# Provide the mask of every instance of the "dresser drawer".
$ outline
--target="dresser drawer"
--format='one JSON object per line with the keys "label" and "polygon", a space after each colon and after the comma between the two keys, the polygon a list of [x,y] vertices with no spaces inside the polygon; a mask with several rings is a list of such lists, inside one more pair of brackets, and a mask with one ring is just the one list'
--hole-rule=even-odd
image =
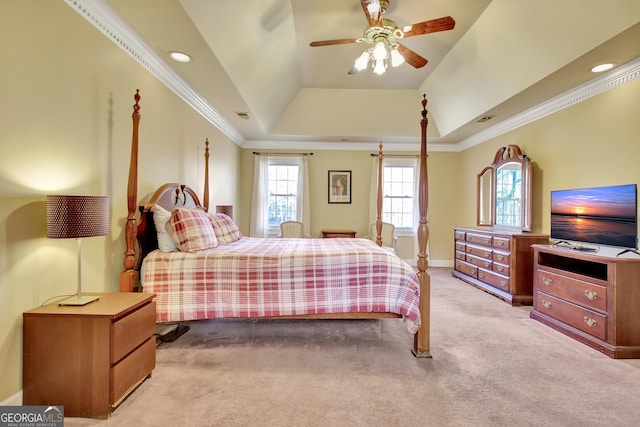
{"label": "dresser drawer", "polygon": [[510,246],[511,239],[507,237],[503,237],[495,236],[493,238],[493,247],[500,249],[507,250],[509,250]]}
{"label": "dresser drawer", "polygon": [[540,269],[537,272],[536,286],[537,290],[547,293],[591,309],[605,313],[607,312],[607,288],[599,285],[560,275]]}
{"label": "dresser drawer", "polygon": [[494,261],[499,263],[502,264],[509,265],[510,263],[510,253],[508,252],[497,251],[493,251],[492,257]]}
{"label": "dresser drawer", "polygon": [[467,275],[472,277],[477,278],[478,267],[475,266],[466,262],[458,260],[455,260],[455,269]]}
{"label": "dresser drawer", "polygon": [[462,241],[457,241],[456,239],[455,244],[455,250],[459,251],[466,252],[466,244]]}
{"label": "dresser drawer", "polygon": [[117,364],[111,368],[110,379],[111,384],[110,403],[113,406],[117,406],[122,398],[126,396],[129,392],[146,378],[152,372],[155,367],[156,361],[156,341],[153,336],[148,338],[143,344]]}
{"label": "dresser drawer", "polygon": [[111,357],[111,362],[116,363],[155,333],[155,317],[156,315],[155,302],[152,302],[142,307],[123,318],[113,323],[111,328],[113,341]]}
{"label": "dresser drawer", "polygon": [[494,262],[492,268],[494,272],[507,276],[510,276],[509,272],[510,270],[509,265],[502,264],[495,262]]}
{"label": "dresser drawer", "polygon": [[601,314],[574,304],[570,302],[559,299],[551,295],[538,291],[535,295],[535,306],[537,311],[545,314],[580,330],[602,340],[606,339],[607,316]]}
{"label": "dresser drawer", "polygon": [[509,289],[510,278],[506,276],[500,275],[488,270],[482,269],[478,271],[478,279],[479,279],[488,284],[504,291],[508,291]]}
{"label": "dresser drawer", "polygon": [[492,253],[491,249],[483,246],[477,246],[469,244],[466,245],[466,250],[467,254],[473,255],[473,256],[485,258],[485,259],[490,260],[492,259]]}
{"label": "dresser drawer", "polygon": [[467,254],[466,259],[467,262],[477,266],[482,267],[487,269],[491,269],[492,263],[493,262],[489,259],[482,257],[475,256],[470,254]]}
{"label": "dresser drawer", "polygon": [[491,246],[492,244],[492,236],[483,234],[473,233],[468,233],[470,232],[466,233],[466,239],[464,239],[468,242],[477,243],[479,244]]}
{"label": "dresser drawer", "polygon": [[465,252],[457,251],[455,253],[455,258],[459,260],[466,260],[466,254]]}
{"label": "dresser drawer", "polygon": [[459,240],[464,241],[465,239],[466,234],[464,231],[456,230],[454,232],[454,236],[455,240]]}

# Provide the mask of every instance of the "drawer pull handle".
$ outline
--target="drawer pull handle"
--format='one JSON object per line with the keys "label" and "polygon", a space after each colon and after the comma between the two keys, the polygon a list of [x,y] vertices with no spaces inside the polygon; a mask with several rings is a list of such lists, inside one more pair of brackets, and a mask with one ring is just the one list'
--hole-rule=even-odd
{"label": "drawer pull handle", "polygon": [[550,286],[552,283],[552,279],[547,277],[543,277],[542,280],[542,281],[545,285]]}
{"label": "drawer pull handle", "polygon": [[499,282],[500,286],[505,287],[507,286],[507,282],[502,280]]}
{"label": "drawer pull handle", "polygon": [[484,274],[485,273],[480,272],[478,276],[479,276],[479,278],[483,279],[485,277]]}
{"label": "drawer pull handle", "polygon": [[584,322],[590,327],[596,327],[597,323],[598,322],[594,319],[586,316],[584,318]]}
{"label": "drawer pull handle", "polygon": [[489,244],[490,242],[490,240],[488,239],[484,239],[483,242],[485,244]]}
{"label": "drawer pull handle", "polygon": [[502,272],[504,269],[502,266],[497,266],[497,271]]}
{"label": "drawer pull handle", "polygon": [[597,292],[595,292],[591,290],[585,290],[584,293],[585,297],[590,300],[596,300],[598,295]]}
{"label": "drawer pull handle", "polygon": [[502,255],[497,255],[497,260],[502,261],[504,258]]}
{"label": "drawer pull handle", "polygon": [[466,251],[467,249],[467,253],[468,251],[469,253],[473,250],[469,247],[467,247]]}
{"label": "drawer pull handle", "polygon": [[498,241],[496,242],[497,246],[504,246],[504,242],[500,241]]}
{"label": "drawer pull handle", "polygon": [[491,255],[490,252],[486,251],[485,253],[484,251],[484,256],[487,257],[489,257]]}
{"label": "drawer pull handle", "polygon": [[552,306],[551,302],[544,300],[542,300],[542,304],[545,308],[550,309]]}
{"label": "drawer pull handle", "polygon": [[485,267],[489,267],[491,263],[489,262],[485,262],[484,265]]}

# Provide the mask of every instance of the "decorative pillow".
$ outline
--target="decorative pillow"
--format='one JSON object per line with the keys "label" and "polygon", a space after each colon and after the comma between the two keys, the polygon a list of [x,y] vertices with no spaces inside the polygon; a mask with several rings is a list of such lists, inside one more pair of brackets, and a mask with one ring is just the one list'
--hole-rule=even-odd
{"label": "decorative pillow", "polygon": [[157,234],[158,247],[161,251],[168,252],[173,252],[178,250],[169,233],[166,226],[170,219],[172,213],[157,204],[153,206],[153,217]]}
{"label": "decorative pillow", "polygon": [[172,211],[169,226],[171,236],[178,249],[184,252],[196,252],[218,246],[218,241],[211,222],[207,213],[202,210],[177,208]]}
{"label": "decorative pillow", "polygon": [[238,227],[232,219],[232,218],[223,213],[210,213],[209,217],[218,241],[221,244],[230,243],[239,240],[242,236]]}

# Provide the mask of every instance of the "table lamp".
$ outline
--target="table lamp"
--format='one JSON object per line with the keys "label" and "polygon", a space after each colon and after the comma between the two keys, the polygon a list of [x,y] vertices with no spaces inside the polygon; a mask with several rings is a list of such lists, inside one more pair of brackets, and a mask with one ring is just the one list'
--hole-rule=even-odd
{"label": "table lamp", "polygon": [[82,196],[60,195],[47,195],[46,200],[47,212],[46,217],[48,238],[76,238],[78,245],[78,285],[77,294],[60,302],[59,305],[66,305],[83,306],[100,298],[97,296],[82,296],[81,255],[81,240],[86,237],[105,236],[110,234],[109,201],[109,196]]}

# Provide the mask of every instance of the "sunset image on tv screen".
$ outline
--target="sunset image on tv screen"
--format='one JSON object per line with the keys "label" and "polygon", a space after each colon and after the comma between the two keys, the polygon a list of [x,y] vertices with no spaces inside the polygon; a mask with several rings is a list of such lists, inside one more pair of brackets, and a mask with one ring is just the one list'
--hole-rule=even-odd
{"label": "sunset image on tv screen", "polygon": [[551,196],[551,237],[555,239],[633,248],[637,247],[637,189],[635,184],[626,185],[552,191]]}

